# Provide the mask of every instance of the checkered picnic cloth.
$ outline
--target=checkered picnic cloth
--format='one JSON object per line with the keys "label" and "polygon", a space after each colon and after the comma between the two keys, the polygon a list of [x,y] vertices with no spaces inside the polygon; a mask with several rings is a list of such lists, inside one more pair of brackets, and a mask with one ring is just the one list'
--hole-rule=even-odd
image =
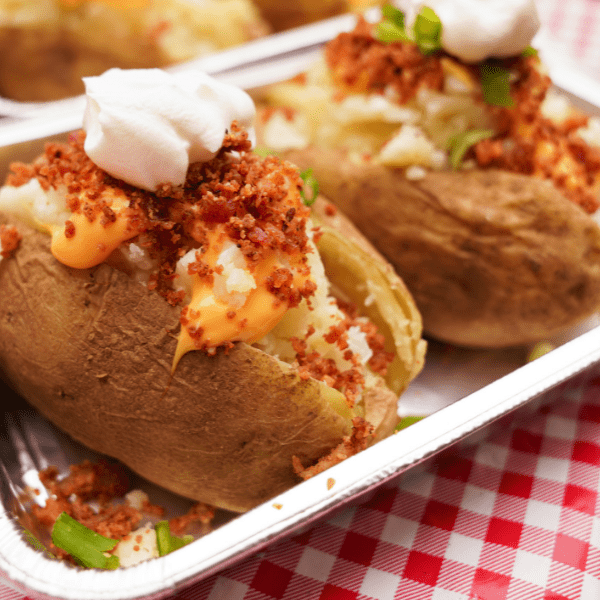
{"label": "checkered picnic cloth", "polygon": [[[336,514],[175,595],[168,600],[589,600],[600,598],[600,365],[549,393],[550,399],[534,412],[524,408],[489,428],[489,437],[474,446],[462,446],[445,452],[425,466],[414,469],[394,482],[382,485],[368,500],[351,504]],[[580,69],[600,80],[600,0],[537,0],[542,20],[558,49],[575,59]],[[22,595],[0,584],[0,600],[24,600]]]}
{"label": "checkered picnic cloth", "polygon": [[600,364],[586,373],[549,393],[535,411],[523,408],[491,427],[485,441],[444,452],[425,466],[409,472],[394,482],[383,485],[368,499],[342,509],[339,513],[178,594],[173,600],[581,600],[600,599]]}

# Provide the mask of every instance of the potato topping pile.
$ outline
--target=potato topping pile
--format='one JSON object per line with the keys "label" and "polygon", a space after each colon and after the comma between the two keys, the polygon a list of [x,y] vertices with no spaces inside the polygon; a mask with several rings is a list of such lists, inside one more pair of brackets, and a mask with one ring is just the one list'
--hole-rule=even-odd
{"label": "potato topping pile", "polygon": [[[131,553],[141,552],[142,540],[140,534],[136,534],[142,519],[162,519],[165,512],[163,507],[149,502],[147,495],[139,490],[131,490],[127,473],[122,465],[102,460],[96,463],[86,460],[79,464],[71,465],[67,476],[61,478],[56,467],[49,467],[39,473],[40,480],[50,495],[44,506],[32,504],[32,514],[37,523],[44,529],[51,530],[60,514],[65,513],[89,529],[103,536],[126,543],[131,546]],[[207,528],[214,518],[215,508],[202,503],[194,503],[187,513],[169,519],[170,532],[174,535],[183,535],[197,522],[203,528]],[[72,557],[64,550],[51,543],[50,550],[57,556],[72,562]],[[136,547],[136,535],[140,537],[139,542],[140,547]]]}
{"label": "potato topping pile", "polygon": [[[600,184],[600,148],[588,145],[577,132],[588,124],[588,116],[573,112],[559,123],[545,116],[542,110],[542,104],[552,83],[549,77],[543,72],[537,55],[528,53],[514,58],[493,61],[488,63],[489,68],[507,70],[510,74],[510,95],[513,101],[512,106],[495,106],[484,103],[481,87],[476,85],[473,91],[478,101],[485,106],[494,124],[494,135],[474,144],[469,152],[479,167],[495,167],[519,173],[550,179],[565,196],[589,213],[595,212],[599,206],[598,191]],[[385,44],[374,36],[374,25],[361,19],[352,32],[342,33],[328,44],[325,50],[325,59],[331,71],[333,80],[340,90],[338,100],[342,100],[347,94],[370,92],[385,94],[392,90],[401,104],[408,103],[423,87],[442,92],[444,85],[444,62],[452,61],[468,74],[473,82],[480,81],[480,65],[467,65],[441,51],[427,56],[423,55],[414,43],[399,41]]]}

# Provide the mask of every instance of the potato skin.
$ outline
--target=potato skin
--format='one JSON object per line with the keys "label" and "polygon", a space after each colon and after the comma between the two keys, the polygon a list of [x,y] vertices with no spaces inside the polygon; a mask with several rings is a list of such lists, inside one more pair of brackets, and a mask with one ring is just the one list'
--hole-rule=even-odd
{"label": "potato skin", "polygon": [[354,164],[340,151],[309,147],[287,152],[284,156],[302,168],[312,168],[323,193],[332,199],[390,261],[411,292],[423,317],[424,329],[428,335],[453,344],[476,347],[498,347],[526,344],[551,336],[591,315],[600,308],[600,228],[590,216],[565,198],[548,182],[531,177],[496,170],[432,171],[419,181],[407,181],[402,170],[369,163]]}
{"label": "potato skin", "polygon": [[[176,493],[234,511],[245,511],[299,482],[292,468],[292,456],[298,456],[303,464],[310,464],[336,446],[351,430],[351,414],[340,393],[313,379],[303,381],[285,364],[246,344],[238,343],[229,352],[210,357],[200,352],[190,352],[181,359],[172,377],[171,368],[181,312],[124,273],[104,264],[92,269],[78,270],[63,266],[49,252],[49,237],[14,221],[24,238],[12,257],[0,262],[0,325],[0,366],[16,390],[53,422],[86,446],[121,460],[140,475]],[[396,406],[397,395],[383,386],[371,391],[377,404]],[[0,214],[0,223],[9,221]]]}

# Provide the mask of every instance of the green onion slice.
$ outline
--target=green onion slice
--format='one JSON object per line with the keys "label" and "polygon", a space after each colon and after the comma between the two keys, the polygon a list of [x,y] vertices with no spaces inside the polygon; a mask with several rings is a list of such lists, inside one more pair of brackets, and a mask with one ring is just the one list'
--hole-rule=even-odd
{"label": "green onion slice", "polygon": [[514,102],[510,95],[509,71],[492,61],[486,61],[480,65],[480,77],[483,94],[485,102],[492,105],[507,107],[513,106]]}
{"label": "green onion slice", "polygon": [[424,5],[416,17],[414,27],[414,33],[416,42],[421,52],[426,55],[431,54],[441,49],[441,39],[442,25],[441,21],[435,12],[427,6]]}
{"label": "green onion slice", "polygon": [[402,417],[400,423],[396,426],[395,431],[399,431],[406,428],[423,419],[426,416],[408,416]]}
{"label": "green onion slice", "polygon": [[441,49],[441,37],[442,25],[438,16],[431,8],[424,6],[416,17],[412,33],[406,30],[404,13],[392,5],[384,5],[381,10],[383,19],[376,27],[375,38],[384,43],[403,42],[416,43],[422,53],[427,55]]}
{"label": "green onion slice", "polygon": [[527,46],[523,51],[521,55],[525,57],[536,56],[538,55],[538,50],[532,47],[533,46]]}
{"label": "green onion slice", "polygon": [[80,564],[85,567],[113,570],[119,567],[119,558],[113,554],[108,556],[104,553],[111,550],[118,544],[118,540],[105,537],[86,527],[71,517],[64,511],[59,515],[52,529],[52,541],[54,545],[70,554]]}
{"label": "green onion slice", "polygon": [[257,146],[252,149],[253,153],[261,157],[274,156],[278,156],[277,152],[266,147],[262,146]]}
{"label": "green onion slice", "polygon": [[403,12],[394,6],[389,4],[382,6],[381,11],[384,20],[386,20],[394,24],[399,28],[404,29],[405,25],[405,16]]}
{"label": "green onion slice", "polygon": [[[311,206],[315,202],[319,192],[319,185],[317,179],[313,174],[313,170],[310,168],[301,172],[300,175],[304,183],[304,185],[300,192],[303,202],[307,206]],[[310,191],[307,197],[306,190]]]}
{"label": "green onion slice", "polygon": [[492,137],[496,133],[492,130],[486,130],[474,129],[454,136],[450,139],[448,144],[449,150],[449,161],[452,168],[456,171],[461,165],[464,157],[466,153],[472,146],[485,139]]}
{"label": "green onion slice", "polygon": [[172,552],[190,543],[194,538],[190,535],[180,537],[171,535],[170,529],[168,521],[161,521],[155,524],[155,529],[157,541],[157,547],[159,556],[163,556]]}

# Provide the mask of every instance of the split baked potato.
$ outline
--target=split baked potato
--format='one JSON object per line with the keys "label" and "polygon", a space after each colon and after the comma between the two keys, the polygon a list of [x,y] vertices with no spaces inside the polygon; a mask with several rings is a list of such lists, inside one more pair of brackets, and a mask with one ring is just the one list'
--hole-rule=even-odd
{"label": "split baked potato", "polygon": [[424,55],[413,41],[382,41],[379,26],[362,21],[354,31],[341,34],[327,45],[320,60],[303,76],[257,91],[256,100],[262,104],[261,143],[304,169],[311,168],[322,192],[337,204],[393,265],[410,290],[422,314],[425,333],[443,341],[471,347],[499,347],[527,344],[552,336],[584,320],[600,309],[600,229],[597,218],[600,165],[600,123],[581,114],[554,92],[538,56],[530,50],[516,57],[469,65],[441,50]]}
{"label": "split baked potato", "polygon": [[[31,203],[26,189],[8,185],[0,193],[0,230],[4,247],[0,264],[0,370],[11,385],[46,417],[84,445],[121,460],[138,474],[172,491],[231,511],[245,511],[281,492],[308,476],[316,462],[353,445],[363,447],[392,433],[398,421],[397,398],[421,368],[426,344],[421,338],[421,318],[408,291],[394,271],[344,217],[319,198],[312,211],[318,231],[315,238],[333,293],[346,304],[352,303],[375,324],[385,340],[384,350],[391,360],[384,375],[368,371],[355,403],[349,403],[345,394],[326,380],[304,375],[296,362],[278,351],[280,340],[262,339],[255,343],[236,342],[209,352],[195,349],[184,354],[173,368],[182,316],[181,306],[174,306],[112,259],[91,268],[74,269],[59,262],[50,252],[51,238],[34,218],[24,217],[13,197],[15,192]],[[294,308],[277,326],[283,332],[318,309],[316,297],[311,309]],[[46,153],[65,153],[64,146],[53,146]]]}

